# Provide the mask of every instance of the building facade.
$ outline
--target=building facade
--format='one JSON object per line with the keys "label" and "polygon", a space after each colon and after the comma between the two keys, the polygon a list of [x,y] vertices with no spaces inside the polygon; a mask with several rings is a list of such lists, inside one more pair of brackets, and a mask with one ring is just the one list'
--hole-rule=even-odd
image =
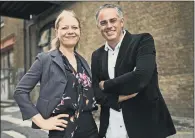
{"label": "building facade", "polygon": [[[156,57],[158,69],[160,88],[170,111],[172,115],[184,117],[193,117],[194,85],[194,74],[193,70],[194,64],[193,60],[194,42],[194,1],[182,2],[170,2],[172,1],[164,2],[132,2],[134,1],[126,2],[114,2],[110,2],[111,3],[120,5],[124,12],[125,24],[125,28],[131,33],[141,33],[148,32],[152,34],[154,38],[157,53]],[[32,20],[26,20],[24,24],[25,28],[24,34],[25,36],[24,46],[25,44],[24,52],[25,56],[24,65],[25,71],[27,71],[33,62],[38,52],[47,51],[51,48],[50,42],[55,37],[54,22],[57,16],[63,9],[72,10],[76,13],[80,20],[81,24],[81,39],[78,48],[79,53],[85,57],[90,65],[91,61],[91,55],[93,51],[104,44],[104,40],[97,28],[95,20],[95,14],[98,7],[109,2],[81,2],[76,2],[62,3],[56,8],[51,8],[46,10],[37,16],[32,16]]]}
{"label": "building facade", "polygon": [[1,46],[1,100],[14,99],[12,98],[15,86],[15,85],[21,77],[24,71],[24,36],[23,29],[24,31],[23,24],[23,20],[14,18],[4,17],[1,16],[1,38],[0,42]]}

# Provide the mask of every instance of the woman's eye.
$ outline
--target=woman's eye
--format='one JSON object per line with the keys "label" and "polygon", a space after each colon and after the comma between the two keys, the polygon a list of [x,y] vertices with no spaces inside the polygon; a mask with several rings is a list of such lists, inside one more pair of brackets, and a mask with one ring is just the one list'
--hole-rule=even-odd
{"label": "woman's eye", "polygon": [[75,30],[79,28],[75,26],[71,28],[73,28]]}
{"label": "woman's eye", "polygon": [[67,27],[62,27],[63,30],[67,30],[69,28]]}

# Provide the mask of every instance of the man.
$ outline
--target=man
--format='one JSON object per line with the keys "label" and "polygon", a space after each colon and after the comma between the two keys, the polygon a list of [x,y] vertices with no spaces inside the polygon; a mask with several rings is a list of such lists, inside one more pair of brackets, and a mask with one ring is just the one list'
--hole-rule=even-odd
{"label": "man", "polygon": [[101,138],[163,138],[176,133],[171,117],[161,93],[160,92],[158,84],[158,76],[156,62],[156,54],[153,37],[148,33],[140,34],[131,34],[126,30],[124,30],[124,22],[122,10],[117,6],[110,4],[106,4],[99,8],[96,15],[97,26],[106,41],[105,45],[104,45],[92,53],[92,62],[91,66],[92,72],[92,82],[97,102],[101,105],[100,122],[100,127],[99,134]]}

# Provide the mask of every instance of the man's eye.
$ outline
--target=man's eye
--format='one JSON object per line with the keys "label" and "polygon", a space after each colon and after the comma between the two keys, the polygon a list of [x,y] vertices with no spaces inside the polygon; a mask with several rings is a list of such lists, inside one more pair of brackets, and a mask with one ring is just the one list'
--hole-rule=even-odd
{"label": "man's eye", "polygon": [[110,23],[114,23],[118,20],[116,19],[112,19],[111,18]]}
{"label": "man's eye", "polygon": [[101,21],[100,24],[102,26],[106,25],[108,23],[105,21]]}

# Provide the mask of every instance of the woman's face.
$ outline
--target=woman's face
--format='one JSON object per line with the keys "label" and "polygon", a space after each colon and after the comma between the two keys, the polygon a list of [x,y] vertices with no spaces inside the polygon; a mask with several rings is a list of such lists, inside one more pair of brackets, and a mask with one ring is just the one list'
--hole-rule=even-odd
{"label": "woman's face", "polygon": [[58,29],[56,30],[56,34],[60,42],[60,45],[62,45],[66,47],[75,47],[75,46],[79,40],[80,38],[80,30],[79,23],[76,18],[73,17],[69,15],[66,15],[66,17],[62,18],[59,23],[58,25]]}

